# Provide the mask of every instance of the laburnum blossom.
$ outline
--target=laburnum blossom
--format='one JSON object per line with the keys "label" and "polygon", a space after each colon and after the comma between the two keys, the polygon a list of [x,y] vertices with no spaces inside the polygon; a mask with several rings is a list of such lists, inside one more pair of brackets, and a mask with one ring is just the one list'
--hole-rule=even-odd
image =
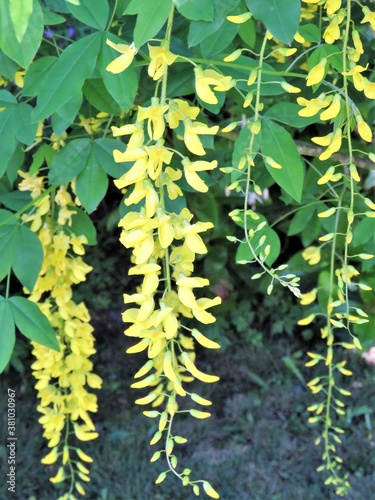
{"label": "laburnum blossom", "polygon": [[163,40],[159,46],[153,46],[148,44],[149,53],[150,55],[151,61],[148,67],[148,72],[149,76],[153,78],[153,80],[159,80],[163,75],[165,71],[167,66],[173,64],[177,57],[176,55],[172,54],[166,44],[166,41]]}
{"label": "laburnum blossom", "polygon": [[332,154],[340,150],[342,141],[342,129],[338,129],[333,133],[331,133],[325,136],[320,137],[316,137],[310,138],[313,142],[321,146],[328,146],[327,149],[318,157],[322,162],[332,156]]}
{"label": "laburnum blossom", "polygon": [[147,120],[147,129],[149,137],[155,141],[159,139],[163,136],[165,129],[165,122],[164,115],[168,109],[168,105],[161,105],[159,98],[155,97],[151,97],[151,106],[147,107],[143,107],[139,106],[138,109],[137,119],[140,121]]}
{"label": "laburnum blossom", "polygon": [[215,160],[211,162],[205,161],[199,161],[191,162],[189,158],[185,157],[182,161],[182,164],[184,168],[184,173],[186,180],[192,188],[193,187],[196,191],[203,192],[207,192],[208,188],[204,181],[198,176],[197,172],[211,170],[217,167],[217,161]]}
{"label": "laburnum blossom", "polygon": [[209,104],[217,104],[218,100],[214,93],[211,89],[211,85],[215,91],[226,91],[233,87],[235,83],[231,76],[225,76],[212,69],[207,69],[203,70],[202,66],[197,66],[194,68],[195,76],[195,85],[197,94],[200,99],[205,102]]}
{"label": "laburnum blossom", "polygon": [[304,108],[298,111],[299,116],[308,117],[313,116],[323,109],[329,106],[331,102],[324,92],[317,97],[309,100],[302,97],[297,97],[297,103]]}
{"label": "laburnum blossom", "polygon": [[184,135],[183,139],[186,146],[190,152],[198,156],[204,156],[206,152],[198,135],[214,135],[219,131],[219,126],[215,126],[209,127],[204,123],[200,122],[193,122],[188,118],[184,120]]}
{"label": "laburnum blossom", "polygon": [[311,246],[305,249],[302,253],[302,257],[307,261],[309,265],[315,265],[320,262],[321,258],[321,251],[319,247]]}
{"label": "laburnum blossom", "polygon": [[[70,230],[65,232],[64,224],[60,220],[60,213],[72,206],[71,196],[65,186],[60,186],[54,197],[56,221],[52,221],[50,217],[44,217],[42,225],[35,229],[43,248],[44,258],[38,278],[32,292],[25,290],[29,295],[29,299],[37,304],[56,332],[60,351],[55,351],[34,342],[32,353],[35,359],[31,366],[33,375],[36,380],[35,386],[40,403],[36,409],[41,415],[39,420],[44,430],[43,436],[48,442],[49,451],[41,460],[42,464],[51,465],[61,462],[56,474],[49,480],[55,484],[68,480],[78,493],[85,496],[85,491],[78,479],[90,482],[89,471],[82,462],[92,462],[92,458],[71,443],[67,433],[68,427],[78,440],[85,441],[96,439],[98,435],[90,414],[98,409],[97,396],[89,392],[89,388],[96,389],[101,387],[102,379],[93,372],[93,362],[89,359],[96,351],[94,345],[93,329],[90,323],[90,315],[84,303],[77,303],[73,300],[72,285],[85,281],[88,272],[92,270],[81,257],[85,252],[84,245],[88,243],[84,234],[75,234]],[[38,191],[44,192],[43,179],[37,184],[35,175],[27,187],[32,192],[38,184]],[[44,197],[50,208],[51,201],[48,197]],[[20,186],[25,190],[25,177]]]}
{"label": "laburnum blossom", "polygon": [[362,9],[364,16],[363,21],[362,19],[361,24],[366,23],[370,23],[372,30],[375,30],[375,12],[370,11],[370,10],[367,6],[363,6]]}
{"label": "laburnum blossom", "polygon": [[196,106],[191,106],[187,101],[180,99],[174,99],[169,101],[169,107],[167,112],[165,118],[168,124],[169,128],[174,129],[178,127],[179,123],[187,118],[194,120],[198,116],[200,109]]}
{"label": "laburnum blossom", "polygon": [[123,44],[117,44],[108,39],[107,38],[106,43],[111,47],[122,54],[107,65],[106,70],[112,73],[117,74],[122,72],[129,67],[138,51],[133,42],[131,45]]}
{"label": "laburnum blossom", "polygon": [[307,86],[311,86],[321,82],[323,80],[325,73],[327,63],[327,59],[323,57],[323,59],[319,61],[319,63],[312,68],[309,72],[306,79],[306,84]]}

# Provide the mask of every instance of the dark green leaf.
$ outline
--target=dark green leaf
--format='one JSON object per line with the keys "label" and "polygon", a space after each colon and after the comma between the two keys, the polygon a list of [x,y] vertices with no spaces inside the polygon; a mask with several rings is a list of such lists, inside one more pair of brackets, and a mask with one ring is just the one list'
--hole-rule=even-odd
{"label": "dark green leaf", "polygon": [[43,7],[42,7],[44,22],[45,25],[51,26],[61,24],[65,22],[66,18],[47,9]]}
{"label": "dark green leaf", "polygon": [[266,167],[270,174],[278,185],[283,189],[294,199],[299,203],[301,199],[304,177],[304,166],[295,144],[290,134],[284,128],[270,120],[262,120],[262,141],[261,146],[262,154],[266,157],[270,157],[282,166],[282,169],[277,169],[270,167],[266,162]]}
{"label": "dark green leaf", "polygon": [[241,38],[248,48],[253,48],[255,43],[256,37],[256,30],[254,20],[251,18],[242,24],[240,24],[238,33]]}
{"label": "dark green leaf", "polygon": [[24,148],[19,142],[12,154],[8,163],[6,172],[6,176],[9,182],[12,187],[14,183],[18,176],[18,170],[23,166],[25,158],[25,153]]}
{"label": "dark green leaf", "polygon": [[76,213],[72,215],[72,225],[69,229],[76,235],[85,235],[88,241],[87,245],[96,245],[97,242],[96,231],[95,227],[90,217],[82,210],[76,207],[74,209]]}
{"label": "dark green leaf", "polygon": [[11,59],[1,50],[0,51],[0,74],[9,80],[13,80],[15,73],[18,69],[18,64]]}
{"label": "dark green leaf", "polygon": [[57,152],[52,161],[51,168],[49,174],[49,182],[52,184],[65,184],[69,182],[81,172],[85,167],[89,154],[90,154],[91,144],[90,140],[86,138],[87,139],[78,139],[71,141],[68,145]]}
{"label": "dark green leaf", "polygon": [[46,161],[47,165],[50,165],[54,156],[55,156],[56,152],[52,147],[46,144],[42,144],[33,156],[33,160],[30,167],[29,171],[30,175],[34,175],[38,172],[40,167],[43,165],[44,161]]}
{"label": "dark green leaf", "polygon": [[216,32],[223,24],[225,20],[227,14],[234,8],[238,5],[240,0],[215,0],[214,8],[215,7],[214,17],[213,21],[192,21],[190,25],[188,37],[188,43],[189,47],[194,46],[200,43],[206,38]]}
{"label": "dark green leaf", "polygon": [[316,209],[315,205],[306,205],[299,209],[298,211],[294,216],[290,224],[288,232],[289,236],[297,234],[301,232],[308,225],[314,214]]}
{"label": "dark green leaf", "polygon": [[119,116],[121,112],[121,108],[113,98],[106,88],[103,79],[96,78],[98,79],[90,79],[86,80],[83,89],[83,93],[87,100],[99,111],[105,112],[117,116]]}
{"label": "dark green leaf", "polygon": [[174,4],[176,5],[177,9],[182,15],[188,19],[195,21],[203,20],[204,21],[213,21],[214,17],[214,7],[213,0],[173,0]]}
{"label": "dark green leaf", "polygon": [[43,0],[46,5],[50,10],[62,13],[69,13],[69,9],[68,9],[66,0]]}
{"label": "dark green leaf", "polygon": [[115,149],[119,149],[120,142],[114,139],[110,138],[101,138],[94,141],[94,153],[96,157],[98,162],[106,173],[115,178],[119,178],[124,172],[124,163],[116,163],[113,158],[113,152]]}
{"label": "dark green leaf", "polygon": [[291,43],[298,29],[300,18],[301,4],[300,0],[245,0],[249,10],[253,14],[255,18],[261,20],[274,37],[275,37],[283,43],[287,44]]}
{"label": "dark green leaf", "polygon": [[94,153],[94,148],[92,144],[85,166],[85,167],[77,177],[76,186],[76,193],[85,209],[90,213],[94,211],[106,194],[108,186],[108,178]]}
{"label": "dark green leaf", "polygon": [[[9,91],[2,89],[0,91],[0,107],[6,107],[10,105],[11,104],[17,104],[17,100]],[[1,71],[0,73],[1,75]]]}
{"label": "dark green leaf", "polygon": [[362,245],[366,243],[371,240],[374,245],[375,243],[375,218],[364,218],[355,226],[353,240],[353,245],[356,246]]}
{"label": "dark green leaf", "polygon": [[67,47],[62,54],[59,59],[50,69],[45,76],[40,85],[38,96],[37,107],[34,109],[33,116],[34,121],[40,121],[58,109],[67,102],[69,101],[72,96],[78,94],[81,90],[85,79],[90,77],[95,67],[98,54],[100,49],[102,34],[98,32],[87,36]]}
{"label": "dark green leaf", "polygon": [[0,200],[3,205],[10,209],[15,211],[19,210],[25,206],[25,205],[31,201],[31,197],[29,192],[13,191],[0,196]]}
{"label": "dark green leaf", "polygon": [[239,25],[232,23],[224,23],[218,30],[207,37],[200,43],[200,47],[204,58],[208,58],[213,56],[225,50],[232,41],[236,35],[239,29]]}
{"label": "dark green leaf", "polygon": [[[13,224],[8,224],[0,227],[0,253],[1,257],[0,262],[0,281],[6,276],[7,276],[10,271],[14,255],[15,236],[16,226]],[[1,212],[6,212],[5,210],[1,210]],[[8,213],[12,216],[11,212]]]}
{"label": "dark green leaf", "polygon": [[14,323],[11,309],[9,304],[7,300],[0,296],[0,323],[1,327],[0,334],[0,373],[3,371],[9,362],[14,348],[15,342],[15,327]]}
{"label": "dark green leaf", "polygon": [[39,239],[28,227],[23,225],[18,228],[15,238],[15,245],[14,258],[12,264],[12,268],[16,276],[23,286],[24,286],[31,292],[34,287],[39,274],[43,259],[43,249]]}
{"label": "dark green leaf", "polygon": [[302,117],[298,115],[298,111],[302,108],[298,104],[287,102],[281,102],[272,106],[264,115],[267,116],[275,120],[288,125],[298,128],[302,128],[314,123],[320,120],[317,116],[309,117]]}
{"label": "dark green leaf", "polygon": [[22,96],[36,96],[40,91],[39,87],[41,82],[51,67],[58,59],[56,56],[44,56],[31,64],[25,76],[24,81],[24,86],[22,90]]}
{"label": "dark green leaf", "polygon": [[14,112],[12,117],[14,134],[18,141],[22,143],[27,145],[31,145],[35,138],[37,131],[38,123],[32,123],[31,119],[32,107],[28,104],[24,102],[20,102],[16,108],[15,106]]}
{"label": "dark green leaf", "polygon": [[92,0],[80,0],[79,5],[75,5],[71,3],[67,3],[67,7],[74,17],[83,23],[90,26],[100,30],[104,30],[106,26],[107,21],[109,12],[109,8],[107,0],[95,0],[95,4],[94,6]]}
{"label": "dark green leaf", "polygon": [[0,112],[0,179],[6,170],[9,161],[14,151],[16,146],[16,142],[14,136],[12,123],[13,107],[15,106],[11,106]]}
{"label": "dark green leaf", "polygon": [[31,340],[59,352],[59,344],[57,340],[55,331],[51,326],[48,320],[40,310],[36,304],[23,297],[10,297],[9,302],[15,324],[22,334]]}
{"label": "dark green leaf", "polygon": [[138,49],[156,35],[161,29],[167,20],[170,10],[172,4],[172,0],[131,0],[125,12],[126,15],[133,15],[137,14],[137,19],[134,34],[134,44]]}
{"label": "dark green leaf", "polygon": [[52,127],[56,135],[60,136],[73,122],[78,113],[82,103],[82,92],[80,91],[75,95],[67,102],[56,111],[52,116]]}
{"label": "dark green leaf", "polygon": [[28,21],[27,27],[21,42],[18,42],[12,21],[9,3],[4,1],[0,2],[0,44],[1,48],[8,57],[18,63],[21,67],[26,68],[29,66],[39,47],[42,39],[44,26],[42,9],[38,1],[34,0],[33,5],[32,13]]}
{"label": "dark green leaf", "polygon": [[[100,72],[106,88],[108,92],[120,107],[126,111],[129,111],[133,105],[136,96],[138,85],[138,75],[136,70],[133,65],[129,67],[124,71],[118,74],[113,74],[105,69],[108,64],[119,55],[114,56],[115,51],[106,44],[105,37],[103,37],[101,50],[99,58],[99,62]],[[108,38],[115,43],[124,43],[119,38],[107,32],[106,34]],[[111,114],[115,114],[112,111]]]}
{"label": "dark green leaf", "polygon": [[306,24],[308,25],[303,25],[299,27],[298,31],[299,33],[306,41],[314,43],[319,43],[321,40],[321,33],[319,27],[313,24]]}

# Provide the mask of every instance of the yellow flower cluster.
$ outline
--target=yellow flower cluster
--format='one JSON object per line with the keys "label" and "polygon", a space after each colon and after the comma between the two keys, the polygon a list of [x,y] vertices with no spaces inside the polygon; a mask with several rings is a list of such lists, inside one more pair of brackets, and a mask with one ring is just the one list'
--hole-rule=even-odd
{"label": "yellow flower cluster", "polygon": [[[89,413],[97,411],[97,397],[88,391],[87,387],[97,389],[101,387],[102,379],[93,372],[93,362],[88,358],[95,353],[93,331],[88,310],[83,302],[77,304],[72,297],[72,286],[86,280],[86,275],[92,268],[83,261],[84,245],[88,241],[84,235],[76,235],[70,229],[74,207],[70,195],[64,186],[60,186],[51,202],[49,194],[36,204],[36,211],[24,217],[25,222],[31,222],[31,228],[38,236],[43,248],[44,256],[42,267],[34,289],[30,292],[29,299],[37,304],[57,333],[60,351],[56,352],[34,342],[32,352],[36,359],[32,365],[32,372],[37,382],[35,386],[40,403],[37,408],[42,415],[39,420],[44,429],[43,435],[48,441],[48,447],[52,449],[41,461],[45,464],[54,464],[59,460],[61,464],[55,476],[49,479],[55,484],[66,480],[70,481],[69,492],[62,496],[63,500],[74,499],[73,489],[84,496],[85,491],[80,481],[90,481],[89,470],[82,462],[92,462],[92,458],[71,444],[72,434],[80,441],[87,441],[99,437]],[[43,193],[43,177],[33,176],[20,172],[23,179],[19,186],[20,190],[28,190],[34,198]],[[55,221],[51,216],[51,203],[54,203]]]}
{"label": "yellow flower cluster", "polygon": [[[189,468],[180,474],[176,472],[177,458],[173,453],[173,445],[187,441],[180,436],[172,436],[171,428],[174,415],[179,412],[178,396],[189,396],[193,402],[206,406],[212,403],[195,393],[189,392],[185,384],[195,379],[209,383],[217,381],[219,377],[201,372],[195,364],[195,341],[207,348],[220,348],[218,344],[208,338],[196,328],[190,329],[187,322],[191,317],[206,325],[216,320],[208,310],[221,302],[220,297],[210,298],[200,296],[200,289],[210,284],[207,279],[193,276],[195,256],[206,254],[207,248],[201,235],[213,227],[213,223],[196,221],[192,212],[187,207],[174,212],[165,206],[183,195],[178,182],[184,175],[186,182],[196,191],[204,193],[209,189],[199,173],[215,169],[218,162],[201,159],[206,155],[203,136],[214,136],[220,127],[209,126],[198,118],[200,108],[183,99],[167,99],[165,91],[168,67],[178,57],[169,51],[169,40],[163,40],[159,46],[149,45],[150,63],[148,67],[148,75],[155,80],[162,80],[161,97],[153,96],[149,106],[138,106],[134,122],[112,128],[114,137],[127,137],[126,150],[114,150],[115,162],[129,162],[123,176],[114,181],[117,189],[126,190],[125,206],[142,203],[138,211],[128,211],[118,224],[122,229],[120,240],[125,247],[132,250],[132,264],[128,274],[141,277],[142,281],[135,294],[124,294],[124,302],[128,307],[123,314],[123,321],[129,325],[125,331],[125,335],[138,340],[126,353],[147,352],[148,360],[136,374],[133,388],[148,388],[149,394],[136,400],[139,405],[153,404],[154,409],[164,405],[164,410],[144,411],[145,416],[159,419],[158,429],[150,444],[156,444],[167,430],[165,452],[169,467],[186,485],[191,484],[195,491],[199,491],[198,485],[189,480]],[[202,101],[212,104],[219,102],[214,92],[223,92],[232,87],[235,82],[213,70],[195,66],[196,93]],[[184,154],[169,147],[165,137],[172,133],[182,140],[188,153]],[[215,499],[219,497],[208,482],[201,481],[206,492]],[[190,414],[197,418],[209,417],[210,413],[191,408]],[[162,454],[158,450],[150,461],[156,461]],[[162,473],[155,483],[163,481],[167,473]],[[107,69],[112,71],[115,60]]]}

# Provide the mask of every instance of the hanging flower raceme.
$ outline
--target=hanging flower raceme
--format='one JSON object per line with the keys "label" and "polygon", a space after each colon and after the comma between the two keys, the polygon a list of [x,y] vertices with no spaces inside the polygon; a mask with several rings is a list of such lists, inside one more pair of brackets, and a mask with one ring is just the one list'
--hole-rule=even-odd
{"label": "hanging flower raceme", "polygon": [[[158,460],[165,452],[169,469],[158,477],[156,483],[161,482],[171,470],[186,485],[191,484],[195,493],[199,494],[199,482],[212,498],[219,496],[207,481],[191,481],[189,468],[177,473],[177,457],[173,452],[175,445],[187,442],[184,437],[172,435],[172,422],[179,411],[179,397],[189,397],[192,404],[208,406],[211,402],[190,391],[188,385],[195,379],[210,383],[217,381],[218,377],[199,370],[194,348],[196,343],[213,350],[221,347],[189,324],[193,320],[205,325],[216,321],[210,309],[219,304],[221,299],[202,296],[202,289],[209,284],[209,280],[193,275],[195,256],[208,253],[202,235],[214,226],[210,223],[194,220],[194,216],[188,208],[168,209],[165,198],[169,198],[168,206],[183,194],[178,183],[183,174],[191,187],[200,192],[206,192],[208,188],[199,173],[217,168],[217,161],[195,160],[171,149],[164,137],[181,126],[183,142],[190,154],[203,157],[207,154],[200,136],[216,134],[219,128],[196,120],[201,109],[182,99],[167,99],[162,91],[161,97],[153,96],[149,106],[138,106],[135,123],[111,128],[115,136],[128,136],[126,151],[114,150],[115,162],[127,162],[131,165],[115,183],[118,189],[128,188],[124,204],[130,208],[119,223],[121,229],[120,242],[132,251],[130,275],[140,276],[141,282],[135,293],[124,294],[125,311],[122,317],[127,326],[125,334],[136,342],[126,351],[130,354],[145,352],[148,359],[136,374],[132,388],[149,390],[146,395],[137,399],[135,404],[152,406],[155,410],[143,412],[147,417],[159,419],[158,430],[150,441],[153,446],[165,436],[165,449],[156,452],[150,461]],[[196,69],[197,92],[202,100],[218,102],[210,86],[221,93],[232,86],[231,77],[226,77],[213,70]],[[157,46],[149,45],[150,61],[147,73],[155,80],[162,80],[162,89],[166,82],[166,73],[177,57],[169,51],[169,40],[164,40]],[[206,418],[211,414],[192,407],[189,413],[196,418]],[[135,211],[130,207],[140,202],[142,207]]]}
{"label": "hanging flower raceme", "polygon": [[[32,221],[31,227],[37,234],[42,245],[44,253],[43,265],[33,291],[27,291],[30,300],[36,303],[55,329],[60,349],[59,353],[33,342],[33,353],[35,360],[32,365],[32,372],[37,382],[35,386],[40,403],[37,409],[43,415],[38,419],[44,429],[43,436],[47,439],[50,452],[42,459],[42,463],[48,465],[60,463],[57,474],[49,479],[54,483],[68,482],[68,492],[59,498],[64,499],[74,498],[73,489],[85,496],[85,491],[82,482],[90,481],[87,464],[93,460],[79,448],[74,441],[87,441],[99,437],[89,413],[97,412],[97,396],[89,392],[89,388],[99,389],[102,383],[101,378],[93,372],[93,364],[90,358],[95,352],[93,331],[88,310],[83,302],[77,304],[72,297],[72,286],[86,280],[86,275],[92,268],[83,261],[82,256],[85,252],[86,236],[72,233],[72,215],[76,213],[71,197],[65,186],[60,186],[52,200],[47,195],[43,199],[49,210],[40,210],[41,204],[36,205],[36,214],[25,215],[25,221]],[[19,189],[31,191],[33,197],[44,192],[43,177],[33,176],[20,172],[23,178]],[[54,212],[55,218],[51,217],[51,203],[55,204]],[[36,226],[35,223],[36,215],[40,221]]]}

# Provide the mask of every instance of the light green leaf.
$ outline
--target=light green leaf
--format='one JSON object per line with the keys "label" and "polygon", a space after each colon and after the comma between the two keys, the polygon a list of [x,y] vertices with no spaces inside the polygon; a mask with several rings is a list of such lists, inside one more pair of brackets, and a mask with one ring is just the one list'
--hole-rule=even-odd
{"label": "light green leaf", "polygon": [[[0,107],[6,107],[10,105],[11,104],[17,104],[17,100],[9,91],[2,89],[0,91]],[[1,75],[1,71],[0,73]]]}
{"label": "light green leaf", "polygon": [[83,23],[87,25],[95,28],[99,30],[104,30],[106,26],[109,12],[109,6],[107,0],[95,0],[95,4],[93,4],[92,0],[81,0],[78,2],[71,2],[67,4],[68,9],[73,15],[77,19]]}
{"label": "light green leaf", "polygon": [[176,6],[178,11],[186,18],[195,21],[203,20],[204,21],[213,21],[214,17],[214,7],[213,0],[172,0]]}
{"label": "light green leaf", "polygon": [[47,9],[43,7],[42,7],[44,22],[45,25],[52,26],[64,23],[66,20],[66,18]]}
{"label": "light green leaf", "polygon": [[0,334],[0,373],[3,371],[9,362],[14,348],[15,342],[15,327],[12,312],[9,304],[7,300],[0,296],[0,323],[1,327]]}
{"label": "light green leaf", "polygon": [[200,47],[204,58],[208,58],[213,56],[225,50],[228,46],[233,40],[237,33],[239,29],[239,25],[232,23],[224,23],[218,30],[207,37],[201,42]]}
{"label": "light green leaf", "polygon": [[277,169],[270,167],[266,162],[266,167],[270,174],[278,185],[283,189],[294,199],[299,203],[301,199],[304,177],[304,166],[295,144],[290,134],[284,128],[270,120],[262,120],[262,141],[261,146],[262,154],[266,157],[270,157],[282,166],[282,169]]}
{"label": "light green leaf", "polygon": [[48,320],[40,310],[36,304],[23,297],[10,297],[9,302],[15,324],[22,334],[31,340],[59,352],[59,344],[57,340],[55,331],[51,326]]}
{"label": "light green leaf", "polygon": [[[28,20],[26,29],[22,37],[22,42],[19,41],[13,25],[10,8],[11,4],[4,0],[0,0],[0,47],[8,57],[18,63],[21,67],[26,68],[29,66],[37,51],[42,40],[44,24],[42,10],[38,0],[33,0],[33,5],[32,12]],[[24,28],[24,24],[22,28],[18,33],[18,37]],[[21,0],[15,0],[14,3],[19,4]],[[26,1],[22,0],[22,3]]]}
{"label": "light green leaf", "polygon": [[170,10],[172,4],[172,0],[131,0],[124,14],[129,15],[133,15],[137,14],[137,19],[134,31],[134,44],[138,49],[156,35],[161,29],[167,20]]}
{"label": "light green leaf", "polygon": [[291,43],[298,29],[300,18],[301,4],[301,0],[245,0],[248,8],[255,18],[262,21],[270,32],[275,37],[283,43],[287,44]]}
{"label": "light green leaf", "polygon": [[91,143],[89,139],[85,138],[86,139],[78,139],[71,141],[68,145],[57,152],[52,161],[52,162],[49,174],[49,182],[52,184],[65,184],[69,182],[81,172],[85,167],[91,148]]}
{"label": "light green leaf", "polygon": [[[0,74],[6,78],[6,79],[13,80],[15,73],[18,69],[18,64],[11,59],[1,50],[0,51]],[[1,48],[1,43],[0,46]]]}
{"label": "light green leaf", "polygon": [[27,28],[33,9],[33,0],[9,0],[10,15],[12,20],[13,26],[18,41],[20,44],[22,40]]}
{"label": "light green leaf", "polygon": [[24,286],[31,292],[33,290],[41,268],[43,260],[43,249],[40,241],[36,234],[27,227],[23,225],[18,227],[15,237],[14,256],[12,264],[13,271],[20,282]]}
{"label": "light green leaf", "polygon": [[71,99],[72,95],[78,94],[81,90],[85,79],[89,78],[92,74],[96,64],[97,58],[101,45],[102,33],[97,32],[83,38],[67,47],[58,60],[45,75],[40,85],[38,95],[37,105],[33,112],[33,121],[40,121],[58,109]]}
{"label": "light green leaf", "polygon": [[[0,227],[0,253],[1,257],[0,262],[0,281],[6,276],[7,276],[10,271],[13,259],[14,253],[15,227],[15,225],[8,224]],[[8,211],[2,210],[0,212],[6,212]],[[11,215],[13,213],[7,212]]]}
{"label": "light green leaf", "polygon": [[103,38],[101,50],[99,58],[99,64],[100,72],[106,88],[108,92],[120,107],[126,111],[129,111],[133,105],[136,96],[138,85],[138,73],[133,65],[129,66],[126,70],[118,74],[114,74],[106,70],[106,67],[118,54],[106,44],[106,38],[108,38],[115,43],[124,43],[121,39],[107,32]]}
{"label": "light green leaf", "polygon": [[90,213],[94,211],[106,194],[108,186],[108,178],[96,156],[94,153],[94,147],[92,145],[84,168],[77,177],[76,186],[76,193],[85,209]]}

